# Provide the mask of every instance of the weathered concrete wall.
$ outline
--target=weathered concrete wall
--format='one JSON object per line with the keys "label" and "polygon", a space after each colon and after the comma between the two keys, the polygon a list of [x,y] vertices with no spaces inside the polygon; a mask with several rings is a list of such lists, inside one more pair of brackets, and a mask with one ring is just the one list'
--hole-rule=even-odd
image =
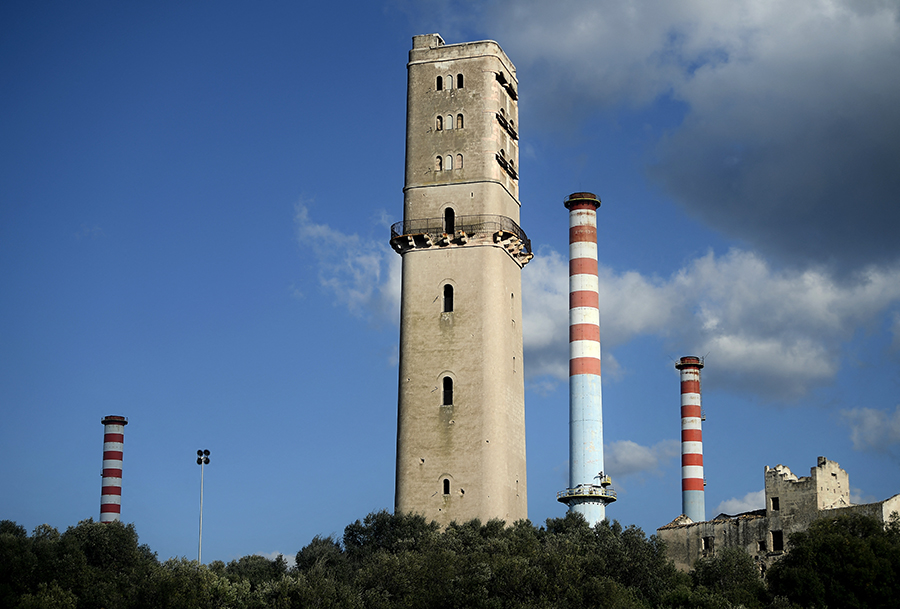
{"label": "weathered concrete wall", "polygon": [[[397,460],[395,509],[400,512],[416,512],[445,525],[454,520],[501,518],[509,523],[527,517],[524,397],[522,352],[521,268],[529,258],[498,240],[505,237],[489,231],[458,236],[452,234],[402,235],[391,243],[403,257],[402,276]],[[518,166],[518,145],[497,115],[501,112],[518,124],[517,102],[498,77],[515,87],[515,68],[494,41],[445,46],[438,35],[415,36],[408,66],[407,148],[404,222],[444,217],[449,208],[457,219],[486,213],[519,222],[518,183],[508,166]],[[452,312],[444,306],[445,285],[453,288]],[[452,400],[444,398],[444,378],[452,380]],[[498,158],[501,148],[506,167]]]}
{"label": "weathered concrete wall", "polygon": [[756,559],[763,570],[787,550],[791,534],[806,530],[815,519],[854,513],[864,513],[887,523],[894,512],[900,513],[900,494],[881,502],[862,505],[851,505],[849,497],[849,476],[837,463],[819,456],[816,467],[811,468],[809,477],[798,477],[783,465],[765,468],[765,485],[766,509],[736,516],[720,515],[711,521],[696,523],[682,515],[656,532],[667,545],[668,557],[683,571],[689,571],[697,560],[726,547],[741,547]]}
{"label": "weathered concrete wall", "polygon": [[748,514],[733,518],[719,518],[706,522],[679,524],[671,523],[657,530],[657,534],[666,542],[668,556],[674,561],[677,568],[688,572],[699,558],[711,556],[721,548],[740,547],[753,557],[760,553],[760,544],[766,542],[768,534],[767,519],[762,514]]}

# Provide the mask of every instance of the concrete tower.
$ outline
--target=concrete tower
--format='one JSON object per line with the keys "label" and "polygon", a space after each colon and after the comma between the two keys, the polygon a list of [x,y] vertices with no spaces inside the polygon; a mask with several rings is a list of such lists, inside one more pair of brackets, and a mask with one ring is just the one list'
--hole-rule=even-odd
{"label": "concrete tower", "polygon": [[128,422],[124,416],[109,415],[100,421],[104,426],[104,435],[102,473],[102,483],[99,521],[103,523],[116,521],[120,521],[123,455],[124,427]]}
{"label": "concrete tower", "polygon": [[616,493],[609,488],[610,478],[604,473],[599,298],[596,211],[601,203],[595,194],[583,192],[573,194],[566,198],[565,205],[569,212],[569,339],[570,347],[569,370],[569,423],[569,488],[557,494],[558,500],[566,504],[570,511],[581,513],[591,526],[605,520],[605,505],[616,500]]}
{"label": "concrete tower", "polygon": [[705,521],[705,483],[703,467],[702,432],[702,420],[700,371],[704,366],[702,359],[694,356],[681,357],[675,367],[680,371],[681,389],[681,424],[682,470],[682,513],[696,523]]}
{"label": "concrete tower", "polygon": [[402,257],[402,281],[395,511],[418,513],[445,526],[452,521],[499,518],[509,522],[527,517],[524,393],[522,353],[521,269],[532,257],[529,241],[519,225],[516,69],[496,42],[488,41],[446,45],[438,34],[414,36],[408,69],[407,130],[403,221],[393,225],[391,245]]}

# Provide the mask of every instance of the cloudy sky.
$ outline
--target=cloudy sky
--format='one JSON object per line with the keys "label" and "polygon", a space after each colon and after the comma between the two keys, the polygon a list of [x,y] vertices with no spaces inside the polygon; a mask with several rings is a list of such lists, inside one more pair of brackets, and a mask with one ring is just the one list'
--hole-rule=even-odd
{"label": "cloudy sky", "polygon": [[762,507],[763,466],[782,463],[803,476],[822,454],[847,468],[856,502],[882,500],[900,491],[900,10],[894,1],[517,1],[388,0],[343,3],[90,3],[4,2],[0,15],[0,519],[65,527],[98,515],[103,415],[127,415],[122,516],[161,557],[196,555],[199,479],[195,450],[210,449],[204,504],[204,560],[228,560],[252,553],[293,555],[315,535],[340,534],[346,524],[393,503],[400,258],[388,248],[389,228],[402,211],[407,54],[414,34],[439,32],[448,43],[485,39],[498,41],[519,69],[522,225],[538,254],[524,271],[529,514],[536,524],[565,513],[554,497],[567,480],[567,213],[561,202],[569,192],[594,191],[604,200],[598,216],[607,468],[620,495],[607,516],[651,532],[680,514],[678,356],[702,355],[707,516]]}

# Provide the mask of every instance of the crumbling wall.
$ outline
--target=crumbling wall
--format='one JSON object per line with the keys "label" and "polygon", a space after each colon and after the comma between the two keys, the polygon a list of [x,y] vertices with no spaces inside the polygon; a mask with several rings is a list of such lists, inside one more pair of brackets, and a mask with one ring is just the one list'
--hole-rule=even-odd
{"label": "crumbling wall", "polygon": [[895,511],[900,517],[900,495],[896,495],[884,501],[865,505],[850,505],[849,475],[834,461],[819,457],[809,476],[797,478],[786,466],[765,467],[765,509],[735,516],[721,515],[710,521],[695,523],[683,515],[657,530],[657,535],[666,543],[668,557],[683,571],[689,571],[698,559],[710,555],[723,548],[743,548],[764,569],[787,550],[791,534],[806,530],[813,521],[819,518],[854,513],[863,513],[887,523]]}
{"label": "crumbling wall", "polygon": [[684,516],[657,530],[658,537],[665,542],[668,557],[674,561],[676,568],[686,572],[693,568],[697,560],[714,555],[718,551],[723,548],[737,547],[742,548],[751,556],[760,555],[760,549],[765,547],[768,532],[766,524],[767,520],[762,514],[745,514],[735,517],[718,517],[714,520],[696,523],[690,522],[684,523]]}

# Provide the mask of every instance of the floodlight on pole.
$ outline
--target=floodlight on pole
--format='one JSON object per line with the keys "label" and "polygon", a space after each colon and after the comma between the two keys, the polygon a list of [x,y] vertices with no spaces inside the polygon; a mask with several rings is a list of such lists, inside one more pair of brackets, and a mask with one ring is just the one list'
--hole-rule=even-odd
{"label": "floodlight on pole", "polygon": [[202,564],[202,533],[203,511],[203,497],[204,475],[204,466],[210,462],[209,455],[210,455],[210,451],[206,449],[197,449],[197,463],[201,468],[200,506],[199,529],[198,558],[198,564]]}

